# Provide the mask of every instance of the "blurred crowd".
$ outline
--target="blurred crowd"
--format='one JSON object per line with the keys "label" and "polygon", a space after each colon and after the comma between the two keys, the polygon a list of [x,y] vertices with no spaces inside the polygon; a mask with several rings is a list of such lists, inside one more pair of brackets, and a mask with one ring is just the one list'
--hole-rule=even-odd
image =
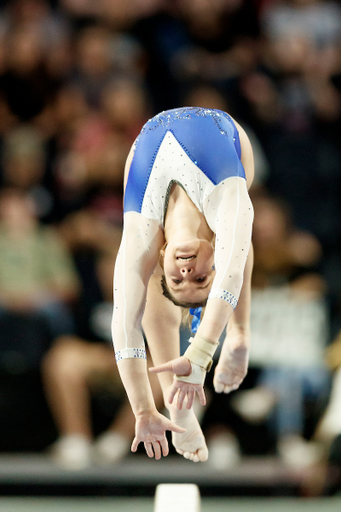
{"label": "blurred crowd", "polygon": [[[255,209],[255,253],[253,321],[256,350],[251,356],[250,381],[226,406],[224,419],[213,412],[221,407],[212,401],[202,422],[220,443],[215,447],[221,456],[224,438],[229,462],[238,460],[237,452],[248,450],[247,433],[238,442],[231,417],[238,416],[237,431],[247,432],[241,421],[257,427],[258,436],[276,437],[277,452],[290,464],[318,459],[317,451],[307,453],[307,442],[323,439],[332,455],[341,467],[341,447],[337,443],[341,430],[341,383],[336,379],[340,365],[341,304],[341,5],[335,0],[69,0],[1,0],[0,5],[0,333],[0,402],[9,413],[0,430],[14,430],[8,417],[15,413],[6,403],[7,392],[18,385],[18,377],[38,369],[53,428],[51,435],[34,442],[38,450],[56,440],[52,452],[56,462],[78,469],[95,459],[113,463],[127,454],[133,433],[131,413],[117,378],[110,338],[112,298],[112,274],[122,226],[122,188],[124,163],[130,147],[145,122],[160,111],[185,105],[224,109],[245,127],[255,150],[256,178],[252,193]],[[32,443],[25,435],[20,443],[10,436],[0,449],[32,450]],[[102,389],[98,407],[105,417],[99,425],[92,425],[93,394]],[[29,413],[20,417],[27,431]],[[17,410],[25,401],[17,392]],[[271,449],[260,438],[259,445]],[[39,413],[34,427],[39,430]],[[267,434],[258,426],[264,422]],[[99,433],[94,446],[90,440]],[[277,302],[277,311],[268,308]]]}

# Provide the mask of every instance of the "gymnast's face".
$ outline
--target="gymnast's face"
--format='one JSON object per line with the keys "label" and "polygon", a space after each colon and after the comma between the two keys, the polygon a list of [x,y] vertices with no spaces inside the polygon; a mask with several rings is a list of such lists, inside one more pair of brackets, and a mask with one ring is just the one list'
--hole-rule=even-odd
{"label": "gymnast's face", "polygon": [[214,250],[212,244],[206,240],[196,239],[188,242],[176,243],[169,243],[166,247],[164,253],[164,271],[166,282],[170,292],[177,301],[182,302],[194,303],[204,301],[208,296],[215,275],[214,264]]}

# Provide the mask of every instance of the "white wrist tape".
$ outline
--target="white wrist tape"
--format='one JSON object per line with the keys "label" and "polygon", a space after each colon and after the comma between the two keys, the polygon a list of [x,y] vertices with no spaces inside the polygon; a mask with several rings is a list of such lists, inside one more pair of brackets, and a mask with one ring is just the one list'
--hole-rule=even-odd
{"label": "white wrist tape", "polygon": [[188,383],[195,384],[199,384],[203,385],[206,375],[206,371],[201,367],[195,364],[191,363],[191,366],[192,370],[190,375],[188,376],[182,376],[174,375],[174,379]]}
{"label": "white wrist tape", "polygon": [[213,362],[212,358],[220,342],[211,342],[197,334],[194,338],[189,338],[190,345],[183,355],[190,360],[192,370],[190,375],[186,376],[181,376],[175,375],[174,379],[181,381],[194,384],[203,384],[207,373],[210,369]]}
{"label": "white wrist tape", "polygon": [[195,338],[189,338],[190,345],[185,352],[184,356],[188,358],[190,362],[202,367],[207,373],[211,367],[213,362],[212,358],[220,342],[212,342],[196,334]]}

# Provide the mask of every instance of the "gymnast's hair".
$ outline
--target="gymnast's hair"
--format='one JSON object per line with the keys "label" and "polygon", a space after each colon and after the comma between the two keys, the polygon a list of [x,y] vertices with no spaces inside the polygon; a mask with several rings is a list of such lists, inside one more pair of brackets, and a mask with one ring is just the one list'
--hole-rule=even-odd
{"label": "gymnast's hair", "polygon": [[189,328],[191,327],[191,320],[192,318],[189,312],[189,308],[195,308],[202,307],[203,309],[201,314],[201,318],[202,318],[207,301],[207,299],[200,302],[181,302],[176,300],[172,295],[167,285],[166,280],[164,275],[162,275],[161,280],[161,284],[163,295],[171,301],[175,305],[181,307],[181,324]]}

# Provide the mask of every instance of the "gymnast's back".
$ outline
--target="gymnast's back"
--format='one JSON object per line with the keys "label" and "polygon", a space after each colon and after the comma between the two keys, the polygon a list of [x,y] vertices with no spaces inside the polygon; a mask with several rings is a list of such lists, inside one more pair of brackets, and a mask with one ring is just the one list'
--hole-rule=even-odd
{"label": "gymnast's back", "polygon": [[174,182],[181,186],[199,210],[205,215],[205,209],[209,197],[217,186],[222,185],[229,177],[240,177],[245,179],[245,172],[240,159],[241,151],[238,130],[232,118],[224,111],[195,107],[184,107],[163,112],[150,119],[143,127],[136,141],[125,192],[124,205],[124,213],[137,212],[147,218],[157,220],[163,226],[170,191]]}

